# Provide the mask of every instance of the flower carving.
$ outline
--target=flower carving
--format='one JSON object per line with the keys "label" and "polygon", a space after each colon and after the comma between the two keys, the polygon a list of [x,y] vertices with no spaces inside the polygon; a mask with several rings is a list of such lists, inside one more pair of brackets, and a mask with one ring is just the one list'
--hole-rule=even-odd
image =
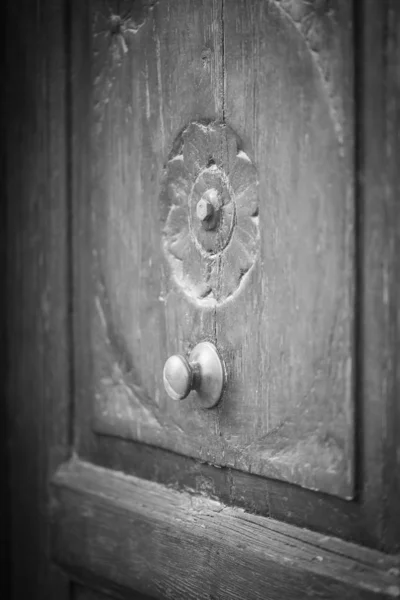
{"label": "flower carving", "polygon": [[175,143],[175,149],[166,166],[161,195],[161,203],[165,224],[163,234],[163,247],[175,280],[190,298],[203,305],[221,304],[232,296],[243,284],[256,259],[259,244],[258,185],[256,169],[248,156],[238,146],[238,140],[234,132],[226,124],[214,123],[206,125],[195,122],[189,125]]}

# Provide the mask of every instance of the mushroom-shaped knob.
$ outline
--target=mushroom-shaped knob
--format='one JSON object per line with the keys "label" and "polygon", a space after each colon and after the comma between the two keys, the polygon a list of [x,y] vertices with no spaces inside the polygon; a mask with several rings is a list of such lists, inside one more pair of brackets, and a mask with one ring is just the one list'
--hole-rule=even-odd
{"label": "mushroom-shaped knob", "polygon": [[192,389],[193,377],[192,369],[189,363],[185,357],[181,355],[171,355],[165,363],[163,374],[164,386],[167,393],[173,400],[180,400],[186,398]]}
{"label": "mushroom-shaped knob", "polygon": [[164,366],[163,376],[164,386],[167,393],[173,400],[181,400],[187,397],[191,391],[195,391],[200,404],[204,408],[211,408],[217,404],[221,396],[224,383],[224,369],[223,364],[214,345],[209,342],[201,342],[191,351],[188,361],[183,355],[174,355],[168,358]]}

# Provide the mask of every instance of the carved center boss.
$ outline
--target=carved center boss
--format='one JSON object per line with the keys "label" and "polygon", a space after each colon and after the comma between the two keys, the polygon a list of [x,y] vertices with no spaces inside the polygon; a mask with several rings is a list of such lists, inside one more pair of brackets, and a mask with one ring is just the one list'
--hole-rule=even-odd
{"label": "carved center boss", "polygon": [[259,247],[258,187],[256,170],[249,157],[241,150],[235,133],[225,124],[212,123],[207,125],[195,122],[186,128],[174,145],[177,149],[170,158],[165,168],[161,200],[169,212],[164,229],[163,246],[175,281],[189,298],[203,305],[222,304],[237,293],[243,285],[247,275],[255,262]]}

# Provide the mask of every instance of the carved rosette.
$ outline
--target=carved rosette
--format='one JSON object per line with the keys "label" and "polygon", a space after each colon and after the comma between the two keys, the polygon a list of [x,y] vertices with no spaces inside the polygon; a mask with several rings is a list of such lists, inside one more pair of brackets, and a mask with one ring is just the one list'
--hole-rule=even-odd
{"label": "carved rosette", "polygon": [[227,125],[214,123],[207,125],[194,122],[187,127],[176,144],[178,148],[166,165],[161,196],[162,208],[166,218],[163,234],[163,247],[175,280],[181,288],[192,300],[205,305],[221,304],[234,295],[241,287],[255,262],[259,245],[258,184],[256,170],[248,156],[238,148],[238,139]]}

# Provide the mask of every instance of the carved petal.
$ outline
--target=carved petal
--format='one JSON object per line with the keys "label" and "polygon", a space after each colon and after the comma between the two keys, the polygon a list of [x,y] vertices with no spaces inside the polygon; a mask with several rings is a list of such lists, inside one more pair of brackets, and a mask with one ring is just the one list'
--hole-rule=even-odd
{"label": "carved petal", "polygon": [[239,287],[241,278],[251,267],[253,263],[252,257],[250,256],[241,240],[236,236],[234,235],[231,242],[224,253],[222,259],[222,275],[220,285],[220,298],[223,299],[228,297],[234,293]]}
{"label": "carved petal", "polygon": [[188,233],[188,211],[186,206],[173,206],[170,211],[164,231],[165,234],[172,237],[182,233],[183,234]]}
{"label": "carved petal", "polygon": [[207,270],[208,272],[207,260],[203,258],[194,243],[191,240],[183,259],[183,273],[188,290],[194,298],[204,298],[210,293],[211,288],[207,280]]}
{"label": "carved petal", "polygon": [[[227,125],[213,123],[208,125],[193,123],[186,128],[180,141],[182,153],[169,161],[162,193],[162,209],[167,211],[164,233],[164,250],[168,253],[175,279],[189,296],[197,300],[205,298],[223,301],[238,290],[242,277],[251,267],[255,261],[259,239],[257,178],[255,167],[245,153],[237,150],[238,145],[236,135]],[[196,217],[197,202],[206,190],[215,188],[219,193],[219,210],[215,229],[207,230]],[[227,176],[231,185],[225,184]]]}
{"label": "carved petal", "polygon": [[192,245],[189,232],[187,225],[184,230],[178,233],[176,237],[169,243],[169,250],[174,256],[180,260],[183,260],[190,250]]}
{"label": "carved petal", "polygon": [[184,164],[183,155],[179,155],[169,161],[168,166],[167,185],[168,201],[173,204],[183,205],[187,204],[191,186],[190,183],[190,176]]}
{"label": "carved petal", "polygon": [[199,174],[200,170],[206,166],[210,157],[210,152],[207,126],[197,123],[193,123],[188,126],[183,135],[184,139],[183,154],[185,166],[194,178]]}
{"label": "carved petal", "polygon": [[258,207],[258,184],[256,176],[256,171],[253,165],[247,156],[243,152],[239,152],[233,171],[230,176],[230,183],[234,192],[237,211],[239,215],[253,215],[257,213]]}

